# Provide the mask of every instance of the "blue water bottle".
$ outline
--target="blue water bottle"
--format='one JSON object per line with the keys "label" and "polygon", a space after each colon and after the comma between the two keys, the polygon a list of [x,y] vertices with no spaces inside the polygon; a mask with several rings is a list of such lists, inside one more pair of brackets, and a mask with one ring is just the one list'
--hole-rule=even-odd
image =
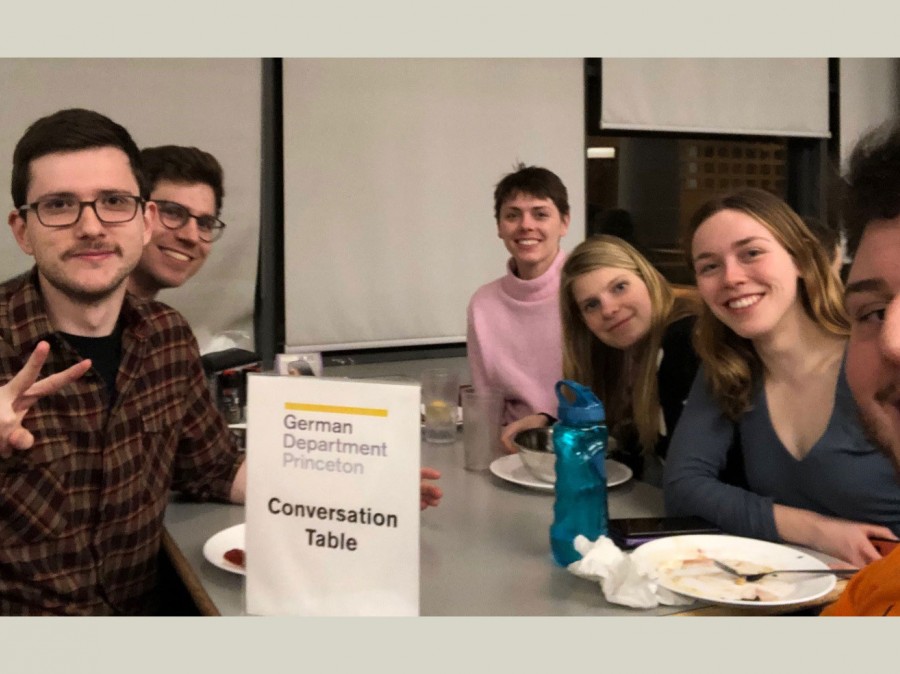
{"label": "blue water bottle", "polygon": [[[581,559],[582,555],[574,549],[574,539],[580,534],[593,541],[608,532],[607,486],[605,460],[608,431],[605,425],[605,411],[602,403],[590,389],[573,381],[561,380],[555,386],[558,403],[557,423],[553,427],[553,445],[556,458],[556,471],[554,517],[550,530],[551,549],[556,563],[565,566]],[[561,393],[564,386],[576,395],[572,403]]]}

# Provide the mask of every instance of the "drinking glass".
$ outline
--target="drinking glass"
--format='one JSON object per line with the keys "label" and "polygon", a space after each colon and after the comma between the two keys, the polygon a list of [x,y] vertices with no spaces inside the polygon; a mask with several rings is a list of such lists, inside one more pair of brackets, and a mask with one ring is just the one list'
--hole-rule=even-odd
{"label": "drinking glass", "polygon": [[458,398],[459,394],[458,375],[450,370],[442,368],[433,368],[425,371],[422,376],[422,402],[424,406],[425,421],[424,426],[424,437],[427,442],[440,444],[453,443],[456,437]]}
{"label": "drinking glass", "polygon": [[464,466],[467,470],[479,471],[487,469],[499,453],[501,421],[504,401],[501,393],[489,389],[481,390],[468,389],[462,392],[463,428]]}

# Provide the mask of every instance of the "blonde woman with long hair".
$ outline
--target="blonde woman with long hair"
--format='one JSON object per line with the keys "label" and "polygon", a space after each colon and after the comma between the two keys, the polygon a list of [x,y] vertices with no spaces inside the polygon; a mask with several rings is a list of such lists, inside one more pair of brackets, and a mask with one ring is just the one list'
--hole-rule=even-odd
{"label": "blonde woman with long hair", "polygon": [[[843,362],[850,327],[843,307],[840,281],[830,269],[827,254],[798,215],[780,199],[762,190],[749,189],[709,201],[695,214],[686,233],[685,246],[704,305],[696,325],[695,346],[703,364],[673,438],[664,475],[666,508],[669,515],[697,515],[712,521],[727,533],[806,545],[860,566],[880,557],[869,537],[892,537],[900,531],[900,490],[889,461],[866,440],[857,418],[857,409],[847,385]],[[747,483],[743,487],[726,484],[721,477],[728,449],[738,439]]]}
{"label": "blonde woman with long hair", "polygon": [[[562,269],[560,289],[564,377],[590,386],[604,403],[609,427],[619,446],[615,457],[625,462],[640,474],[647,456],[665,457],[668,441],[697,370],[698,362],[690,344],[690,334],[700,301],[688,290],[677,292],[634,247],[618,237],[602,235],[585,240],[571,252]],[[508,450],[515,451],[510,440],[522,430],[551,424],[553,409],[526,417],[507,428],[503,440]]]}

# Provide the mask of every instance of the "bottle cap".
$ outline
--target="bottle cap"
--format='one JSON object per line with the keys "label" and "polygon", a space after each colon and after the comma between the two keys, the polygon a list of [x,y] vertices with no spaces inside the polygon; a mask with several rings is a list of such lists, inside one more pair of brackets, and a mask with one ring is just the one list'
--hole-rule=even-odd
{"label": "bottle cap", "polygon": [[[571,380],[561,380],[556,383],[555,388],[558,401],[558,410],[557,417],[560,423],[567,425],[575,425],[598,424],[605,421],[605,410],[603,405],[591,389]],[[575,399],[572,403],[563,395],[562,390],[563,386],[569,389],[575,394]]]}

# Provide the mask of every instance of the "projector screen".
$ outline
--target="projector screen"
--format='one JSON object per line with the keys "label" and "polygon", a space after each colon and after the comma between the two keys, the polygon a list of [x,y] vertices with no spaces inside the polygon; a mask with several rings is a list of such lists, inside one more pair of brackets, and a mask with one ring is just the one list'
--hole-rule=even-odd
{"label": "projector screen", "polygon": [[829,137],[828,98],[828,64],[826,58],[785,59],[767,58],[709,58],[699,59],[677,58],[603,58],[602,63],[601,92],[601,128],[612,130],[651,131],[821,137]]}
{"label": "projector screen", "polygon": [[492,194],[496,183],[519,163],[544,166],[557,173],[569,189],[572,224],[563,246],[569,250],[584,237],[584,116],[583,63],[582,59],[285,59],[284,64],[285,282],[285,342],[288,350],[332,350],[465,342],[466,304],[477,287],[503,274],[508,254],[497,236]]}
{"label": "projector screen", "polygon": [[[4,187],[6,213],[13,207],[9,190],[13,148],[31,122],[63,108],[84,107],[106,115],[126,127],[139,147],[171,144],[196,146],[215,155],[225,173],[225,196],[221,217],[228,225],[221,239],[216,242],[203,268],[181,288],[161,291],[158,299],[180,310],[189,321],[203,350],[213,336],[228,331],[237,343],[253,345],[253,309],[257,262],[260,203],[261,95],[261,61],[257,59],[172,59],[0,59],[0,182]],[[30,268],[34,260],[21,251],[7,227],[0,253],[4,279]]]}

